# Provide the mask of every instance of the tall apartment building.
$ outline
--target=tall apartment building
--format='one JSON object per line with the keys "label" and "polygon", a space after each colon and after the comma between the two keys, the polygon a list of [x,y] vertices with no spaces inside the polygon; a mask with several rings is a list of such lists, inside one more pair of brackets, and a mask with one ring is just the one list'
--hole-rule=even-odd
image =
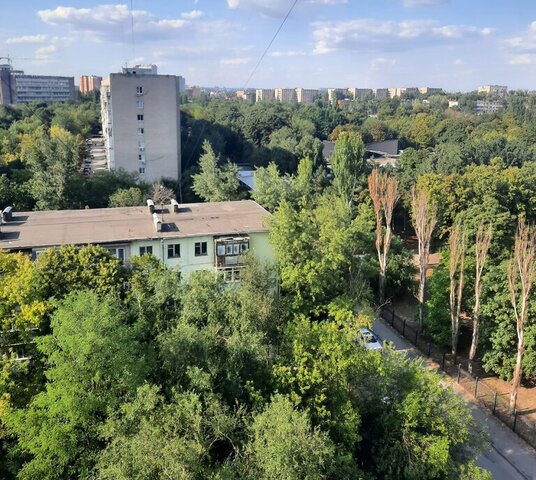
{"label": "tall apartment building", "polygon": [[257,89],[255,93],[256,93],[256,102],[258,102],[262,100],[271,100],[275,99],[275,90],[273,89]]}
{"label": "tall apartment building", "polygon": [[313,103],[315,98],[318,93],[318,90],[314,89],[310,89],[298,88],[296,90],[296,94],[297,102],[300,103]]}
{"label": "tall apartment building", "polygon": [[179,180],[181,165],[180,138],[180,77],[172,75],[157,75],[156,66],[138,66],[131,68],[124,68],[122,73],[111,73],[101,84],[101,111],[103,132],[108,168],[114,170],[122,168],[129,172],[139,173],[141,181],[152,182],[164,178]]}
{"label": "tall apartment building", "polygon": [[88,76],[84,75],[79,77],[79,88],[81,93],[86,93],[90,92],[94,90],[99,90],[102,82],[102,77],[93,75]]}
{"label": "tall apartment building", "polygon": [[487,101],[477,100],[476,105],[476,113],[479,115],[486,114],[490,114],[497,113],[500,109],[504,107],[503,103],[498,101]]}
{"label": "tall apartment building", "polygon": [[378,89],[373,89],[373,93],[376,98],[389,98],[389,89],[387,88],[376,88]]}
{"label": "tall apartment building", "polygon": [[292,88],[288,88],[282,89],[283,88],[278,88],[274,90],[275,98],[276,99],[282,102],[294,103],[297,102],[296,90]]}
{"label": "tall apartment building", "polygon": [[507,86],[491,85],[485,85],[481,86],[478,86],[478,93],[486,93],[494,95],[492,96],[502,97],[502,98],[506,97],[507,93]]}
{"label": "tall apartment building", "polygon": [[249,101],[254,103],[256,99],[256,93],[245,90],[238,90],[236,93],[236,97],[244,100]]}
{"label": "tall apartment building", "polygon": [[353,97],[353,99],[361,98],[365,96],[373,93],[373,89],[359,88],[349,88],[348,90],[349,94]]}
{"label": "tall apartment building", "polygon": [[0,88],[0,103],[11,104],[22,104],[34,101],[64,101],[69,100],[74,101],[74,77],[47,76],[39,75],[26,75],[23,71],[15,70],[9,64],[0,66],[0,78],[2,85]]}
{"label": "tall apartment building", "polygon": [[420,94],[434,94],[443,93],[443,89],[442,88],[426,87],[419,87],[418,89]]}

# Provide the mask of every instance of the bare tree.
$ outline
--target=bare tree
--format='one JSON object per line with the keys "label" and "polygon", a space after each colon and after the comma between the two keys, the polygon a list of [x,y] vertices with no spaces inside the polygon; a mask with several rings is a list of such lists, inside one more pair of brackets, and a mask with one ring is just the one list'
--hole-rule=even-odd
{"label": "bare tree", "polygon": [[151,189],[152,199],[155,205],[160,205],[160,212],[162,216],[162,223],[164,220],[163,216],[164,212],[164,205],[169,203],[175,197],[173,190],[166,187],[161,183],[156,182],[152,185]]}
{"label": "bare tree", "polygon": [[492,230],[493,226],[491,222],[484,233],[484,224],[482,220],[479,224],[476,237],[475,248],[476,271],[475,282],[475,300],[473,316],[473,325],[472,342],[469,354],[469,359],[468,368],[470,373],[472,373],[473,367],[473,362],[476,355],[479,332],[479,314],[481,290],[482,285],[481,280],[484,267],[488,252],[492,237]]}
{"label": "bare tree", "polygon": [[[388,257],[392,236],[392,229],[391,225],[394,208],[399,198],[398,181],[385,175],[379,175],[376,168],[369,177],[368,181],[370,194],[373,202],[374,209],[376,216],[376,247],[380,266],[379,281],[379,301],[382,305],[385,300],[385,286]],[[382,231],[383,221],[384,217],[386,229],[384,236]]]}
{"label": "bare tree", "polygon": [[535,268],[534,264],[536,245],[536,229],[532,226],[526,225],[524,219],[519,219],[515,240],[514,252],[508,264],[507,274],[512,304],[516,321],[516,325],[518,340],[516,364],[515,366],[512,389],[510,399],[510,408],[514,409],[516,404],[519,386],[521,382],[522,364],[525,349],[524,340],[524,329],[527,316],[527,302],[529,294],[533,284]]}
{"label": "bare tree", "polygon": [[423,328],[424,306],[424,300],[426,280],[426,272],[428,264],[431,237],[437,221],[437,208],[435,204],[431,207],[429,191],[426,189],[421,189],[417,192],[414,185],[412,188],[412,222],[417,236],[418,242],[419,270],[419,287],[417,295],[417,299],[419,303],[419,329],[422,333]]}
{"label": "bare tree", "polygon": [[[456,355],[459,333],[459,322],[460,316],[464,282],[464,272],[465,260],[466,242],[465,233],[462,233],[461,225],[458,223],[453,229],[449,238],[450,252],[450,301],[449,305],[450,309],[451,323],[452,354]],[[459,266],[459,274],[457,280],[456,275]]]}

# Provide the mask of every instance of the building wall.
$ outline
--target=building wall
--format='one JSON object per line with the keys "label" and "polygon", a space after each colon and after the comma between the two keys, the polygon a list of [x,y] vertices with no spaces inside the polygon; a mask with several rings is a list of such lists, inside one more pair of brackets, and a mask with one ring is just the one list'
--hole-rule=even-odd
{"label": "building wall", "polygon": [[297,102],[300,103],[313,103],[314,101],[315,96],[318,94],[318,90],[314,89],[309,89],[297,88],[296,91]]}
{"label": "building wall", "polygon": [[34,101],[64,101],[69,100],[74,101],[74,77],[68,77],[46,76],[17,74],[12,76],[15,80],[16,84],[17,98],[17,103],[28,103]]}
{"label": "building wall", "polygon": [[376,98],[389,98],[389,89],[385,88],[376,88],[378,89],[373,89],[373,92]]}
{"label": "building wall", "polygon": [[373,90],[372,89],[360,88],[349,88],[348,91],[350,94],[354,99],[361,98],[369,94],[372,94]]}
{"label": "building wall", "polygon": [[99,90],[101,86],[102,81],[102,77],[92,75],[88,76],[85,75],[80,77],[79,82],[80,93],[87,93],[94,90]]}
{"label": "building wall", "polygon": [[277,88],[279,89],[275,89],[275,98],[280,101],[283,102],[293,103],[297,101],[296,90],[294,89],[285,89]]}
{"label": "building wall", "polygon": [[8,65],[5,66],[7,68],[1,68],[5,65],[0,65],[0,104],[16,104],[17,100],[15,78],[11,73]]}
{"label": "building wall", "polygon": [[271,100],[275,99],[275,93],[274,89],[257,89],[255,93],[256,93],[256,101],[258,102],[262,100]]}
{"label": "building wall", "polygon": [[500,97],[506,97],[507,93],[507,86],[493,85],[484,85],[478,87],[478,93],[487,93]]}
{"label": "building wall", "polygon": [[[141,180],[148,182],[158,181],[162,178],[179,179],[180,173],[180,101],[178,77],[169,75],[134,75],[112,74],[102,83],[101,94],[101,107],[103,130],[109,168],[114,169],[122,168],[129,172],[139,173]],[[138,86],[142,88],[142,94],[137,93]]]}

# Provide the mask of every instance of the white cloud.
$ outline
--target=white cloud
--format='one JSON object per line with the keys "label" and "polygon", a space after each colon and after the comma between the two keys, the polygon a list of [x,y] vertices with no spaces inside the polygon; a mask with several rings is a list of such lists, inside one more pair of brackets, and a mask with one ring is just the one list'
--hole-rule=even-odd
{"label": "white cloud", "polygon": [[307,55],[307,53],[303,51],[291,51],[283,52],[279,51],[275,51],[268,54],[273,57],[293,56],[300,56]]}
{"label": "white cloud", "polygon": [[55,45],[49,45],[44,47],[38,48],[35,52],[35,60],[41,63],[46,63],[54,59],[54,54],[56,53],[57,49]]}
{"label": "white cloud", "polygon": [[447,3],[450,0],[398,0],[401,1],[404,7],[407,8],[417,8],[424,7],[435,6]]}
{"label": "white cloud", "polygon": [[[258,13],[265,16],[278,18],[280,17],[284,17],[292,4],[287,0],[227,0],[227,4],[230,9],[242,9]],[[305,0],[298,3],[295,9],[298,10],[305,10],[311,7],[318,6],[323,6],[343,4],[347,3],[348,0]]]}
{"label": "white cloud", "polygon": [[32,35],[17,37],[8,38],[5,43],[8,44],[15,44],[26,43],[24,44],[33,43],[43,43],[47,41],[47,35],[40,34],[38,35]]}
{"label": "white cloud", "polygon": [[455,65],[463,65],[464,62],[463,61],[461,58],[457,58],[454,62]]}
{"label": "white cloud", "polygon": [[458,43],[488,35],[488,30],[466,25],[440,25],[438,21],[432,20],[410,20],[399,22],[370,19],[353,20],[334,22],[319,22],[313,23],[313,36],[316,41],[314,53],[319,54],[328,53],[337,49],[342,49],[363,52],[384,52],[405,51],[411,49]]}
{"label": "white cloud", "polygon": [[38,16],[47,24],[64,28],[68,28],[73,31],[87,33],[93,36],[96,41],[109,40],[121,40],[126,32],[129,32],[133,22],[135,39],[152,40],[175,37],[189,24],[185,19],[159,19],[149,12],[142,10],[134,10],[130,12],[127,5],[116,5],[101,5],[91,8],[58,7],[53,10],[42,10],[37,12]]}
{"label": "white cloud", "polygon": [[220,62],[221,65],[238,65],[247,64],[251,62],[251,58],[235,58],[231,59],[221,59]]}
{"label": "white cloud", "polygon": [[181,18],[186,19],[196,19],[201,17],[204,16],[204,12],[203,12],[199,10],[192,10],[194,11],[181,13]]}
{"label": "white cloud", "polygon": [[536,21],[533,21],[529,26],[529,27],[522,35],[510,38],[511,39],[506,40],[506,45],[511,48],[518,51],[527,52],[536,52]]}
{"label": "white cloud", "polygon": [[379,70],[385,67],[390,67],[396,65],[397,61],[395,59],[391,59],[381,58],[382,57],[373,59],[370,65],[371,70]]}
{"label": "white cloud", "polygon": [[528,54],[521,54],[523,55],[518,55],[510,59],[509,64],[514,65],[528,65],[532,64],[534,60],[532,56]]}

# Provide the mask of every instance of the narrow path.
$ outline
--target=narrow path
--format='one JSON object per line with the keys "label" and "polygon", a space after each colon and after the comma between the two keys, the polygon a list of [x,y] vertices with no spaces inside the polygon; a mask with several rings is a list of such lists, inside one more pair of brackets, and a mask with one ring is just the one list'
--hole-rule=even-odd
{"label": "narrow path", "polygon": [[[461,387],[454,382],[449,382],[456,393],[466,399],[474,417],[479,423],[488,427],[492,447],[491,451],[485,453],[476,459],[476,464],[490,471],[493,475],[495,480],[536,480],[536,452],[498,420],[483,410],[477,405],[471,402],[471,396]],[[382,319],[378,319],[373,326],[374,332],[383,340],[393,343],[396,349],[405,353],[411,358],[416,358],[420,356],[416,349],[387,324]]]}

